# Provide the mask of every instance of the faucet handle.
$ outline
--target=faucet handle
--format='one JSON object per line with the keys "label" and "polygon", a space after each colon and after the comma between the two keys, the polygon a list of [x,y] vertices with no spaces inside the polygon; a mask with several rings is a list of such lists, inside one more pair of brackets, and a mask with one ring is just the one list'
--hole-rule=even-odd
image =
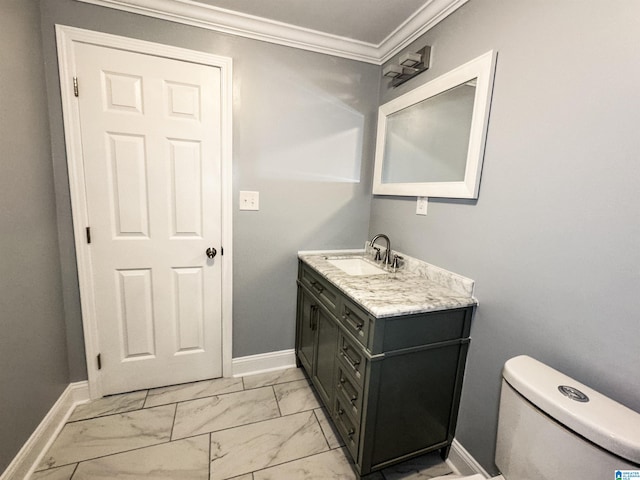
{"label": "faucet handle", "polygon": [[396,269],[399,268],[399,260],[402,260],[403,258],[404,257],[397,255],[399,254],[394,254],[393,262],[392,264],[392,268]]}
{"label": "faucet handle", "polygon": [[372,247],[376,252],[375,251],[374,261],[380,261],[381,259],[380,248],[378,247],[372,246]]}

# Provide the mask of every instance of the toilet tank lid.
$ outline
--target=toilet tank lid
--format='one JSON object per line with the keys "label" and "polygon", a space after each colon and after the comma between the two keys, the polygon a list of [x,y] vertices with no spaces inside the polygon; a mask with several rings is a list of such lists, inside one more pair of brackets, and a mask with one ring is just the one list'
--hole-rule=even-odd
{"label": "toilet tank lid", "polygon": [[[608,451],[633,463],[640,464],[640,414],[603,395],[589,387],[526,355],[511,358],[506,362],[503,371],[503,378],[525,398],[558,422]],[[579,390],[589,398],[589,402],[582,402],[572,399],[560,392],[558,386],[566,386]]]}

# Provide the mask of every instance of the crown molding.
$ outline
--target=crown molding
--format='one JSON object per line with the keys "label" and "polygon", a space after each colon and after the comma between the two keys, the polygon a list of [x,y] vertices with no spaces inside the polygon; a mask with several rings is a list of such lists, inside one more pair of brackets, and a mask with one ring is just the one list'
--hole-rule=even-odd
{"label": "crown molding", "polygon": [[418,10],[378,45],[378,63],[383,64],[400,51],[465,4],[470,0],[431,0]]}
{"label": "crown molding", "polygon": [[403,48],[456,10],[469,0],[431,0],[416,12],[378,45],[304,28],[289,24],[205,4],[190,0],[75,0],[82,2],[138,14],[253,39],[301,49],[380,65],[390,58]]}

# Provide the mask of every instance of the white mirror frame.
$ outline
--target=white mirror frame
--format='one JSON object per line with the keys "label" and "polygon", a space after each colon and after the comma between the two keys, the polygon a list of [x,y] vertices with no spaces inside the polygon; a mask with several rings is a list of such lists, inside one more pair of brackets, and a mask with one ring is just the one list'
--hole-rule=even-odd
{"label": "white mirror frame", "polygon": [[[373,195],[387,195],[476,199],[478,195],[492,91],[496,57],[494,50],[489,52],[453,70],[390,101],[379,108],[373,187]],[[382,178],[387,122],[388,116],[464,83],[477,78],[477,82],[472,117],[464,180],[453,182],[393,183],[383,183]]]}

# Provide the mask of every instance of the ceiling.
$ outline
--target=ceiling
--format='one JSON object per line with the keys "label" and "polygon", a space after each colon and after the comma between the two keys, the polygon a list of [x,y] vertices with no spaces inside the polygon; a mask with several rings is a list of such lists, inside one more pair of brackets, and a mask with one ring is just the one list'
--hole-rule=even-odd
{"label": "ceiling", "polygon": [[377,45],[381,43],[402,24],[426,4],[431,2],[427,0],[199,0],[199,2],[218,7],[326,33]]}
{"label": "ceiling", "polygon": [[76,0],[80,2],[93,4],[259,40],[380,65],[464,4],[469,0]]}

